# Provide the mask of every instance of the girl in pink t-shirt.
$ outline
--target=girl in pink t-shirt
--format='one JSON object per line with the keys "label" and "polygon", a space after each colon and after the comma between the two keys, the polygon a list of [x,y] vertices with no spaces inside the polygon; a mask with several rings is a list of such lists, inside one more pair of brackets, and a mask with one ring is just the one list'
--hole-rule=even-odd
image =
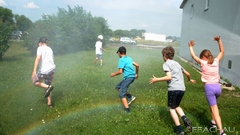
{"label": "girl in pink t-shirt", "polygon": [[221,87],[219,83],[220,79],[219,70],[219,63],[223,57],[224,53],[224,48],[221,41],[220,36],[216,36],[212,39],[218,42],[220,52],[216,58],[213,57],[212,53],[208,50],[207,49],[203,50],[200,54],[200,58],[196,56],[194,52],[193,47],[195,45],[195,41],[193,40],[192,40],[188,43],[189,45],[190,53],[192,57],[197,63],[201,65],[202,71],[202,75],[201,79],[203,83],[204,82],[205,85],[204,86],[206,97],[208,101],[211,110],[212,118],[212,122],[211,120],[212,126],[216,126],[217,125],[219,132],[220,130],[220,135],[225,135],[224,131],[223,131],[221,119],[218,108],[217,103],[217,99],[220,95],[222,91]]}

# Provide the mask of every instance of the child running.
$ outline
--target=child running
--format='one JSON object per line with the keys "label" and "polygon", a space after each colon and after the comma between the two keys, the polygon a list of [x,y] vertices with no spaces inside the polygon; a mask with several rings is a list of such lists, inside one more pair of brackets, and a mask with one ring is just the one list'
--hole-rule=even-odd
{"label": "child running", "polygon": [[100,65],[101,67],[103,62],[102,57],[102,53],[103,55],[102,51],[106,52],[104,51],[106,50],[102,47],[102,43],[103,37],[104,36],[100,35],[98,36],[98,40],[95,45],[95,49],[96,57],[94,61],[94,63],[95,65],[99,58],[100,63]]}
{"label": "child running", "polygon": [[216,58],[214,58],[210,51],[206,49],[201,52],[200,54],[200,58],[196,56],[194,52],[193,47],[195,45],[195,41],[193,40],[192,40],[188,43],[189,45],[190,53],[192,57],[197,63],[201,65],[202,73],[201,79],[204,84],[205,94],[210,107],[211,112],[212,116],[211,124],[214,128],[217,125],[219,132],[220,130],[220,135],[226,135],[222,127],[221,116],[220,118],[219,110],[217,104],[217,99],[220,95],[222,91],[221,87],[219,83],[220,82],[219,67],[219,63],[223,57],[224,55],[224,49],[220,36],[216,36],[212,39],[216,41],[217,41],[219,48],[220,51]]}
{"label": "child running", "polygon": [[[48,46],[48,39],[45,37],[41,37],[39,40],[36,57],[32,74],[32,80],[34,85],[45,89],[45,95],[44,97],[48,99],[47,105],[51,108],[52,108],[51,95],[52,95],[51,92],[52,91],[54,87],[51,85],[54,73],[55,73],[55,67],[53,56],[54,58],[52,49]],[[38,73],[36,73],[37,69],[38,65],[39,66],[39,70]],[[45,80],[45,83],[42,81]]]}
{"label": "child running", "polygon": [[167,75],[159,78],[156,78],[153,74],[153,78],[150,78],[150,82],[148,83],[152,84],[156,82],[159,82],[166,81],[168,86],[168,105],[170,112],[170,114],[174,122],[177,129],[177,134],[180,135],[184,135],[184,132],[180,124],[180,122],[178,116],[179,114],[183,121],[189,133],[190,132],[192,131],[192,125],[190,121],[186,116],[181,107],[179,106],[184,95],[185,91],[184,77],[183,74],[185,74],[190,82],[195,83],[195,80],[191,79],[190,77],[190,73],[185,70],[179,63],[173,60],[173,59],[175,52],[174,48],[170,46],[166,46],[162,51],[163,61],[164,59],[163,69],[166,74]]}
{"label": "child running", "polygon": [[[128,88],[130,85],[130,84],[134,82],[135,78],[138,79],[139,65],[135,62],[130,57],[126,55],[126,49],[124,46],[120,46],[117,52],[117,53],[120,58],[118,62],[118,71],[110,74],[111,78],[112,77],[119,75],[123,73],[124,75],[123,79],[116,87],[117,90],[119,90],[119,96],[121,99],[124,106],[126,112],[129,113],[130,113],[130,109],[129,107],[130,103],[136,99],[137,98],[131,95],[131,94],[127,92]],[[135,65],[135,69],[134,71],[134,67]],[[127,99],[128,97],[128,101]]]}

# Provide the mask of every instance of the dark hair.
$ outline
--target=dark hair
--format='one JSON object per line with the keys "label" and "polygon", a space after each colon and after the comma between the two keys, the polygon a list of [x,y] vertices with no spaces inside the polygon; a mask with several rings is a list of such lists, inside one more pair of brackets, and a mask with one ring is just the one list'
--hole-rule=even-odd
{"label": "dark hair", "polygon": [[40,42],[43,43],[48,43],[48,39],[45,37],[41,37],[39,40],[39,44]]}
{"label": "dark hair", "polygon": [[117,52],[118,53],[119,52],[121,54],[126,54],[126,50],[127,51],[125,47],[123,46],[119,47],[119,48]]}
{"label": "dark hair", "polygon": [[212,64],[214,60],[214,58],[212,54],[209,50],[206,49],[204,50],[200,53],[200,59],[202,59],[204,57],[208,59],[208,64]]}
{"label": "dark hair", "polygon": [[163,47],[162,54],[162,55],[169,59],[173,59],[175,52],[174,48],[172,46],[168,46],[164,48]]}

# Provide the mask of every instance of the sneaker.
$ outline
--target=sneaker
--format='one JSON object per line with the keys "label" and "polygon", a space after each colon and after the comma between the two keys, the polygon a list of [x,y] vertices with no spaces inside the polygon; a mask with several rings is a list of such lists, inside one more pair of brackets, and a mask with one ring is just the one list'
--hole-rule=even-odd
{"label": "sneaker", "polygon": [[211,121],[211,128],[217,128],[217,125],[212,123]]}
{"label": "sneaker", "polygon": [[127,114],[131,114],[129,107],[128,109],[125,109],[125,111]]}
{"label": "sneaker", "polygon": [[219,135],[227,135],[227,134],[223,132]]}
{"label": "sneaker", "polygon": [[128,99],[128,105],[129,105],[137,98],[133,96],[132,97]]}
{"label": "sneaker", "polygon": [[178,133],[180,132],[175,133],[178,135],[185,135],[185,134],[182,130],[182,132]]}
{"label": "sneaker", "polygon": [[132,113],[128,110],[125,110],[125,113],[130,114]]}
{"label": "sneaker", "polygon": [[191,121],[187,118],[185,118],[184,121],[185,127],[186,125],[187,132],[192,132],[192,125]]}
{"label": "sneaker", "polygon": [[45,92],[45,97],[44,95],[45,98],[49,97],[50,93],[54,88],[54,87],[50,85]]}

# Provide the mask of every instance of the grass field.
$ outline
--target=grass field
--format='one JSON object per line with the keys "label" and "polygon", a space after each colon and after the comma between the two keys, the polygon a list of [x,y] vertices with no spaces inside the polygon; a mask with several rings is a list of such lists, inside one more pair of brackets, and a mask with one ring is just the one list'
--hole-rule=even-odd
{"label": "grass field", "polygon": [[[169,113],[167,106],[167,88],[165,82],[149,85],[149,79],[152,75],[159,76],[163,76],[162,66],[163,62],[161,54],[161,50],[153,49],[145,49],[134,46],[127,46],[127,54],[133,58],[140,66],[139,79],[134,82],[129,88],[129,92],[138,98],[130,105],[131,109],[131,114],[125,113],[117,92],[114,88],[117,83],[121,81],[122,75],[112,78],[109,73],[117,71],[117,63],[119,58],[116,52],[118,45],[104,47],[107,51],[103,54],[103,66],[96,65],[92,64],[95,57],[95,50],[55,56],[56,72],[53,82],[54,87],[52,101],[53,105],[52,109],[47,106],[43,89],[34,87],[31,82],[31,74],[35,57],[30,55],[26,48],[23,48],[20,42],[13,42],[0,63],[0,135],[63,135],[67,134],[76,135],[82,134],[87,135],[129,135],[136,134],[143,135],[147,134],[152,135],[167,135],[174,134],[175,127]],[[197,80],[197,84],[186,83],[187,90],[183,99],[181,106],[194,125],[194,129],[192,135],[205,134],[203,135],[217,134],[209,132],[210,111],[203,90],[203,85],[200,80],[200,74],[195,71],[191,66],[175,57],[175,60],[179,61],[185,69],[189,71],[193,78]],[[228,135],[238,135],[240,130],[240,115],[239,111],[240,107],[240,99],[234,96],[239,90],[232,91],[224,90],[218,101],[218,103],[224,127]]]}

